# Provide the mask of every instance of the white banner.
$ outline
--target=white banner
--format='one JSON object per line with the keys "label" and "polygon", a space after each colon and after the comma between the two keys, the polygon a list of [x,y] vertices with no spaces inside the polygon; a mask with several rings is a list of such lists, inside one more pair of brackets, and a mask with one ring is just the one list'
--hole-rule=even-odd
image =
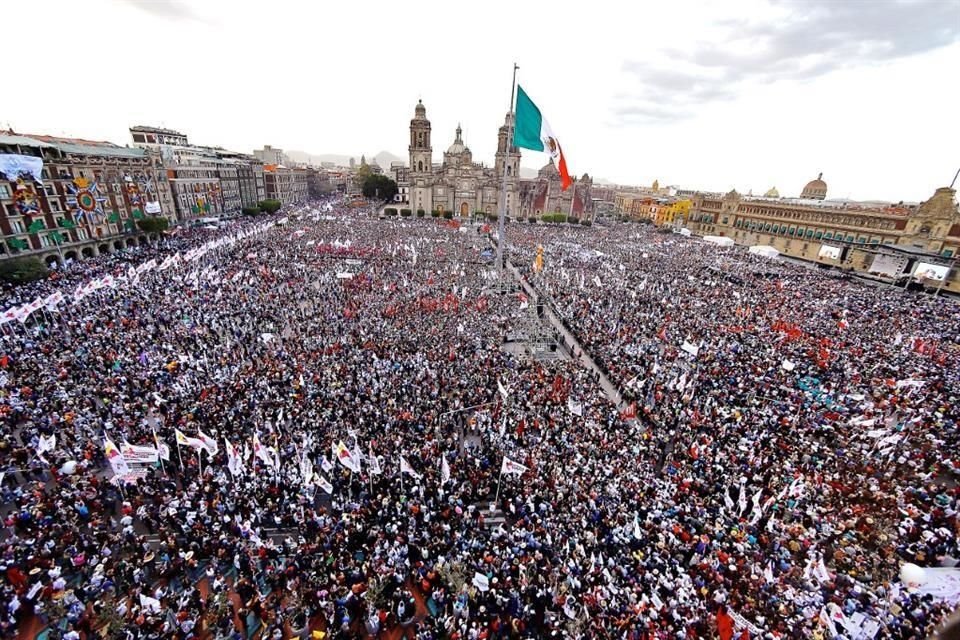
{"label": "white banner", "polygon": [[841,257],[842,249],[838,247],[827,245],[822,245],[819,251],[818,256],[820,258],[824,258],[832,260],[837,260]]}

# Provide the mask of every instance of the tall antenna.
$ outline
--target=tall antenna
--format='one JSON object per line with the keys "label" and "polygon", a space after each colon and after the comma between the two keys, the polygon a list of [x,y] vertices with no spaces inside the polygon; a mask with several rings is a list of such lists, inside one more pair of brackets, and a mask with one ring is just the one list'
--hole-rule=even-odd
{"label": "tall antenna", "polygon": [[951,190],[954,186],[957,180],[960,175],[960,169],[958,169],[950,185]]}

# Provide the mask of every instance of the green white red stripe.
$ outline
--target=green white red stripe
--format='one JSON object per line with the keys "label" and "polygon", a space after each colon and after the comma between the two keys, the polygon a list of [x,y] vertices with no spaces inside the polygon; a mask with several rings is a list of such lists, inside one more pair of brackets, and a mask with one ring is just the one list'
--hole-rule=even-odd
{"label": "green white red stripe", "polygon": [[514,133],[514,146],[547,153],[551,155],[560,173],[562,185],[564,190],[572,184],[560,144],[540,110],[522,88],[518,86],[516,109],[516,123]]}

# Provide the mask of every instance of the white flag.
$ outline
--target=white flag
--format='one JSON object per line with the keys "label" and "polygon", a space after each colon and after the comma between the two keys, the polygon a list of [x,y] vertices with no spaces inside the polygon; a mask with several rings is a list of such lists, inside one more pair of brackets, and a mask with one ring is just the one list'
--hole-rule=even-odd
{"label": "white flag", "polygon": [[441,456],[441,472],[442,482],[446,483],[450,480],[451,474],[450,468],[447,460],[445,456]]}
{"label": "white flag", "polygon": [[332,494],[333,490],[333,485],[327,480],[318,474],[314,474],[314,482],[322,489],[328,494]]}
{"label": "white flag", "polygon": [[334,468],[332,464],[326,457],[327,456],[322,456],[320,461],[321,467],[324,472],[328,473]]}
{"label": "white flag", "polygon": [[583,412],[583,408],[581,403],[575,402],[572,398],[568,397],[567,404],[568,409],[572,414],[582,418]]}
{"label": "white flag", "polygon": [[205,434],[198,428],[198,438],[203,445],[204,448],[211,457],[217,454],[219,449],[216,440]]}
{"label": "white flag", "polygon": [[504,401],[507,401],[509,394],[508,388],[507,390],[498,378],[497,383],[498,390]]}
{"label": "white flag", "polygon": [[104,441],[105,454],[116,476],[125,476],[130,473],[129,466],[118,448],[109,438],[105,438]]}
{"label": "white flag", "polygon": [[371,450],[368,457],[369,469],[369,473],[378,475],[382,473],[382,471],[379,459],[375,456]]}
{"label": "white flag", "polygon": [[254,434],[253,441],[253,450],[254,456],[260,460],[269,467],[274,467],[274,459],[270,454],[269,447],[263,446],[259,438],[258,434]]}
{"label": "white flag", "polygon": [[156,614],[161,612],[161,602],[154,598],[145,595],[141,593],[139,596],[139,602],[142,609],[151,614]]}
{"label": "white flag", "polygon": [[333,456],[345,467],[351,470],[351,471],[359,473],[361,470],[360,461],[355,458],[353,453],[347,448],[343,441],[341,441],[332,445]]}
{"label": "white flag", "polygon": [[37,456],[42,459],[43,454],[49,451],[54,451],[56,444],[56,440],[55,435],[52,434],[48,436],[40,435],[36,450]]}
{"label": "white flag", "polygon": [[203,442],[197,438],[189,437],[182,433],[179,429],[175,429],[175,438],[178,445],[185,445],[198,450],[205,450],[206,446]]}
{"label": "white flag", "polygon": [[517,462],[511,460],[505,456],[502,461],[501,474],[505,473],[508,474],[521,475],[527,471],[529,468]]}
{"label": "white flag", "polygon": [[227,454],[228,464],[228,468],[231,474],[235,476],[241,475],[243,470],[242,460],[238,451],[235,446],[230,443],[229,440],[225,439],[225,449]]}
{"label": "white flag", "polygon": [[405,473],[419,480],[422,476],[417,472],[413,469],[403,456],[399,456],[400,464],[400,468],[401,474]]}

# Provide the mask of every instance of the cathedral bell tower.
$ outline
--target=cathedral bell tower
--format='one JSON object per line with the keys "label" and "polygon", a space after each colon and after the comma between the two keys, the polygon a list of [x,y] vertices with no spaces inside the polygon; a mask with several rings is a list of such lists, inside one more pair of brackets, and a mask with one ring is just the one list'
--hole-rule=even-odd
{"label": "cathedral bell tower", "polygon": [[429,173],[432,165],[431,128],[431,123],[426,117],[426,112],[422,101],[418,101],[415,110],[415,115],[410,124],[409,166],[411,174]]}
{"label": "cathedral bell tower", "polygon": [[518,192],[519,188],[519,167],[521,155],[519,149],[512,144],[513,140],[514,118],[513,113],[508,113],[505,118],[504,126],[499,127],[497,151],[495,157],[495,172],[499,192],[504,176],[504,167],[506,167],[507,201],[507,209],[508,215],[515,216],[519,210]]}

